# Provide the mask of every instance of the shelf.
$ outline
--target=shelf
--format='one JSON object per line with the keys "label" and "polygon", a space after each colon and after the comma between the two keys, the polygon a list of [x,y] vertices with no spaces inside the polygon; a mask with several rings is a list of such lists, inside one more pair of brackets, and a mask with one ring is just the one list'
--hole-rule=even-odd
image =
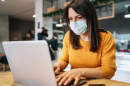
{"label": "shelf", "polygon": [[126,52],[116,52],[116,62],[117,70],[125,71],[130,72],[130,53]]}
{"label": "shelf", "polygon": [[63,41],[63,38],[58,38],[58,41]]}
{"label": "shelf", "polygon": [[116,65],[118,70],[127,71],[129,71],[130,73],[130,60],[118,59],[116,59]]}
{"label": "shelf", "polygon": [[59,42],[57,43],[61,43],[63,42]]}
{"label": "shelf", "polygon": [[64,35],[64,31],[55,30],[52,32],[63,33]]}
{"label": "shelf", "polygon": [[116,52],[116,57],[130,57],[130,53],[128,52]]}

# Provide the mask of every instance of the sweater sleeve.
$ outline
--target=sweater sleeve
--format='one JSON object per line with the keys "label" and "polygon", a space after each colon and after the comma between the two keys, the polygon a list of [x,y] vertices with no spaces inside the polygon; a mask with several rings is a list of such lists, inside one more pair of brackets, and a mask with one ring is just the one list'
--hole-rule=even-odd
{"label": "sweater sleeve", "polygon": [[57,61],[63,61],[65,64],[66,66],[69,62],[69,60],[68,47],[69,37],[69,33],[68,31],[65,35],[63,42],[62,54],[61,55],[60,59]]}
{"label": "sweater sleeve", "polygon": [[105,34],[107,35],[104,35],[103,43],[102,47],[101,60],[101,67],[97,67],[99,68],[103,71],[104,77],[105,78],[112,78],[112,76],[114,76],[116,69],[115,59],[115,55],[116,49],[114,40],[111,33],[108,31],[109,32]]}

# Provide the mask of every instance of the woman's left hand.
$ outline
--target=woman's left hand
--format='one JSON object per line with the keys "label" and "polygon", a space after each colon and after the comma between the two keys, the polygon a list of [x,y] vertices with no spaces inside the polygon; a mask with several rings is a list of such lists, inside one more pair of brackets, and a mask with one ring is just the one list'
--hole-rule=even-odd
{"label": "woman's left hand", "polygon": [[[68,85],[73,79],[74,81],[74,85],[77,85],[79,80],[80,80],[80,78],[82,75],[82,69],[78,68],[80,69],[73,69],[62,74],[56,77],[57,78],[56,81],[58,84],[58,85]],[[58,82],[59,82],[60,83],[58,83]]]}

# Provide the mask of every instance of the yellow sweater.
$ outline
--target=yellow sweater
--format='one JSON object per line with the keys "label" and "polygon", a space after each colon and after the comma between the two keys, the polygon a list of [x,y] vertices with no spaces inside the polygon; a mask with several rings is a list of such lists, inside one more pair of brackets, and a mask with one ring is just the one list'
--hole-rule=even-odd
{"label": "yellow sweater", "polygon": [[112,78],[110,77],[114,76],[116,70],[115,57],[115,53],[116,49],[115,47],[115,43],[113,39],[112,35],[108,30],[107,32],[109,33],[104,32],[100,32],[101,41],[99,42],[101,42],[99,46],[97,53],[96,51],[95,53],[90,51],[90,48],[89,41],[86,42],[81,40],[80,38],[79,40],[82,47],[81,49],[76,49],[78,50],[73,49],[69,41],[69,32],[67,32],[64,38],[63,43],[62,54],[59,60],[57,61],[62,61],[66,64],[70,63],[71,67],[71,69],[76,68],[99,68],[103,71],[104,77],[105,78]]}

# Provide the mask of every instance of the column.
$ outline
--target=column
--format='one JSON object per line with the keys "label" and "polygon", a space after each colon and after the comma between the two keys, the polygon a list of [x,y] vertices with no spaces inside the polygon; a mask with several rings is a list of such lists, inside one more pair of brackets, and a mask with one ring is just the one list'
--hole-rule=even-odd
{"label": "column", "polygon": [[45,27],[48,31],[48,39],[51,39],[53,35],[53,25],[52,22],[53,24],[52,20],[53,22],[52,17],[43,17],[43,12],[47,13],[45,12],[47,12],[47,8],[50,7],[51,7],[51,3],[49,1],[43,0],[38,0],[36,1],[35,2],[35,16],[36,14],[35,21],[35,40],[38,40],[38,35],[36,35],[42,31],[42,27]]}

